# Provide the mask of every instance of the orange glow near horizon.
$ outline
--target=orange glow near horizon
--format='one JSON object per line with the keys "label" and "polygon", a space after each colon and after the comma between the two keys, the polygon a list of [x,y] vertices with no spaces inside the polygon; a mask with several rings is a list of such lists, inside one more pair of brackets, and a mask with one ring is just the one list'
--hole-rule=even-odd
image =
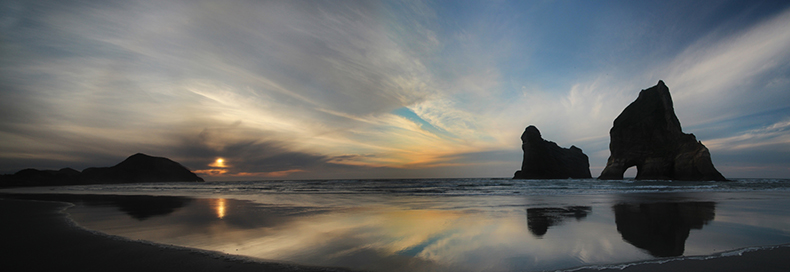
{"label": "orange glow near horizon", "polygon": [[285,171],[264,172],[245,172],[231,173],[226,169],[204,169],[192,171],[193,172],[213,177],[221,177],[219,176],[228,177],[266,177],[271,178],[284,177],[289,175],[293,173],[308,172],[304,170],[299,169],[283,170]]}
{"label": "orange glow near horizon", "polygon": [[207,166],[219,168],[226,168],[229,166],[225,164],[225,159],[220,157],[219,157],[212,163]]}
{"label": "orange glow near horizon", "polygon": [[204,174],[210,176],[219,176],[223,175],[228,172],[228,170],[222,169],[201,169],[203,170],[198,170],[192,171],[199,174]]}

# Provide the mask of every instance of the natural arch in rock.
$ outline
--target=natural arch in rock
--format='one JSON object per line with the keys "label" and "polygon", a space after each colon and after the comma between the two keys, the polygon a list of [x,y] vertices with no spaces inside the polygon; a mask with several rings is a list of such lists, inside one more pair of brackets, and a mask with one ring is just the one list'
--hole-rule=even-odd
{"label": "natural arch in rock", "polygon": [[668,87],[660,80],[657,85],[641,91],[637,99],[628,106],[624,110],[615,120],[610,132],[610,156],[606,166],[598,179],[622,179],[625,172],[629,167],[636,166],[637,172],[636,179],[687,180],[726,180],[713,166],[708,149],[691,134],[683,133],[678,119],[674,111],[673,104]]}

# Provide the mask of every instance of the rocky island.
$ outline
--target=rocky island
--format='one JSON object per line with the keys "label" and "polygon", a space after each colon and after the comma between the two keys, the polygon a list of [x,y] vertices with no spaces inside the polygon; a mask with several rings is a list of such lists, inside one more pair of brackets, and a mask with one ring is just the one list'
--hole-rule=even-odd
{"label": "rocky island", "polygon": [[6,187],[13,186],[41,186],[64,185],[122,183],[165,182],[200,182],[204,180],[180,164],[167,158],[150,156],[142,153],[136,153],[115,166],[107,167],[91,167],[80,172],[70,168],[65,168],[58,170],[48,170],[24,169],[12,175],[5,175],[0,178],[0,186]]}
{"label": "rocky island", "polygon": [[591,178],[591,174],[589,170],[589,159],[578,147],[572,146],[568,148],[559,147],[556,143],[549,141],[543,139],[538,129],[534,126],[530,124],[525,130],[521,137],[523,143],[522,148],[524,155],[521,170],[515,172],[514,179],[556,179],[579,178]]}
{"label": "rocky island", "polygon": [[668,88],[663,81],[659,81],[657,85],[641,91],[637,99],[625,108],[621,114],[616,118],[610,132],[610,156],[604,169],[598,179],[622,179],[625,171],[630,167],[636,166],[637,172],[636,179],[675,180],[703,180],[722,181],[726,180],[723,175],[718,172],[712,163],[709,151],[693,134],[687,134],[682,132],[680,123],[674,111],[673,103]]}

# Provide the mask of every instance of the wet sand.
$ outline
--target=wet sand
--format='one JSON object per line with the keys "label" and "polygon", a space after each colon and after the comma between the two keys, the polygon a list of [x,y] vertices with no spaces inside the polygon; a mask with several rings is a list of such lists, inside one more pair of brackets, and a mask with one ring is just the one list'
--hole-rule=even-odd
{"label": "wet sand", "polygon": [[[0,199],[0,215],[3,219],[0,229],[5,234],[1,245],[4,264],[13,271],[46,271],[66,268],[84,271],[347,271],[342,269],[249,261],[217,253],[201,252],[185,248],[170,247],[166,248],[152,244],[96,234],[73,225],[61,210],[69,206],[65,203]],[[616,268],[601,270],[596,268],[582,269],[573,271],[624,271],[629,272],[654,271],[790,271],[790,245],[773,248],[746,252],[740,255],[701,260],[693,258],[672,260],[664,263],[655,263],[633,264],[622,269]]]}
{"label": "wet sand", "polygon": [[0,226],[3,236],[0,245],[4,271],[59,271],[65,269],[79,271],[274,271],[348,271],[341,269],[313,267],[285,264],[253,262],[237,259],[231,256],[205,253],[183,248],[166,248],[142,242],[133,241],[96,234],[73,225],[61,211],[69,205],[64,203],[0,199],[0,216],[3,222]]}
{"label": "wet sand", "polygon": [[741,255],[722,257],[704,260],[700,259],[683,259],[671,261],[664,263],[652,263],[638,264],[626,267],[623,269],[618,268],[602,269],[588,269],[574,270],[580,272],[606,271],[643,272],[667,271],[722,272],[752,271],[769,272],[790,271],[790,244],[770,249],[764,249],[746,252]]}

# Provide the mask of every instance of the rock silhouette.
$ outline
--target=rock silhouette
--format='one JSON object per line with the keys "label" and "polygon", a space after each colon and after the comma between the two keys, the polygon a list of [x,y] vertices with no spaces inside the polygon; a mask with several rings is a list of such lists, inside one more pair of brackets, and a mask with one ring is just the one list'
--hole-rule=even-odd
{"label": "rock silhouette", "polygon": [[578,147],[572,146],[568,148],[559,147],[556,143],[549,141],[543,139],[538,129],[534,126],[530,124],[525,130],[521,137],[523,143],[522,148],[524,155],[521,170],[515,172],[514,179],[555,179],[578,178],[591,178],[591,174],[589,170],[589,159]]}
{"label": "rock silhouette", "polygon": [[106,183],[127,183],[150,182],[192,181],[204,181],[199,177],[180,164],[169,159],[161,157],[154,157],[140,153],[138,153],[129,157],[120,163],[112,167],[94,168],[88,168],[82,171],[81,180],[88,183],[93,183],[97,182]]}
{"label": "rock silhouette", "polygon": [[69,168],[64,168],[57,171],[51,170],[23,169],[12,175],[3,175],[0,179],[0,186],[6,187],[13,186],[44,186],[113,183],[171,182],[200,182],[204,180],[180,164],[169,159],[161,157],[154,157],[139,153],[129,157],[117,165],[110,167],[87,168],[82,172]]}
{"label": "rock silhouette", "polygon": [[598,179],[623,179],[623,174],[629,167],[636,166],[637,170],[636,179],[683,180],[709,180],[722,181],[726,180],[716,169],[712,163],[709,151],[693,134],[682,133],[680,122],[675,114],[672,100],[668,88],[663,81],[659,81],[657,85],[641,91],[637,99],[624,109],[622,113],[616,118],[610,133],[610,156],[605,168]]}
{"label": "rock silhouette", "polygon": [[592,211],[592,207],[588,206],[567,206],[569,207],[555,208],[527,208],[527,224],[528,228],[533,235],[537,237],[543,237],[550,227],[558,225],[570,218],[574,218],[578,221],[584,218]]}
{"label": "rock silhouette", "polygon": [[6,177],[9,183],[12,182],[23,181],[28,184],[38,184],[45,185],[57,181],[70,184],[79,183],[80,173],[79,171],[69,168],[64,168],[56,171],[54,170],[41,170],[28,168],[28,169],[21,170],[12,175]]}
{"label": "rock silhouette", "polygon": [[650,254],[656,257],[670,257],[683,255],[685,247],[685,242],[689,235],[691,229],[700,229],[715,218],[715,202],[682,202],[680,203],[656,203],[622,204],[613,205],[617,230],[625,241],[639,248],[644,249]]}

